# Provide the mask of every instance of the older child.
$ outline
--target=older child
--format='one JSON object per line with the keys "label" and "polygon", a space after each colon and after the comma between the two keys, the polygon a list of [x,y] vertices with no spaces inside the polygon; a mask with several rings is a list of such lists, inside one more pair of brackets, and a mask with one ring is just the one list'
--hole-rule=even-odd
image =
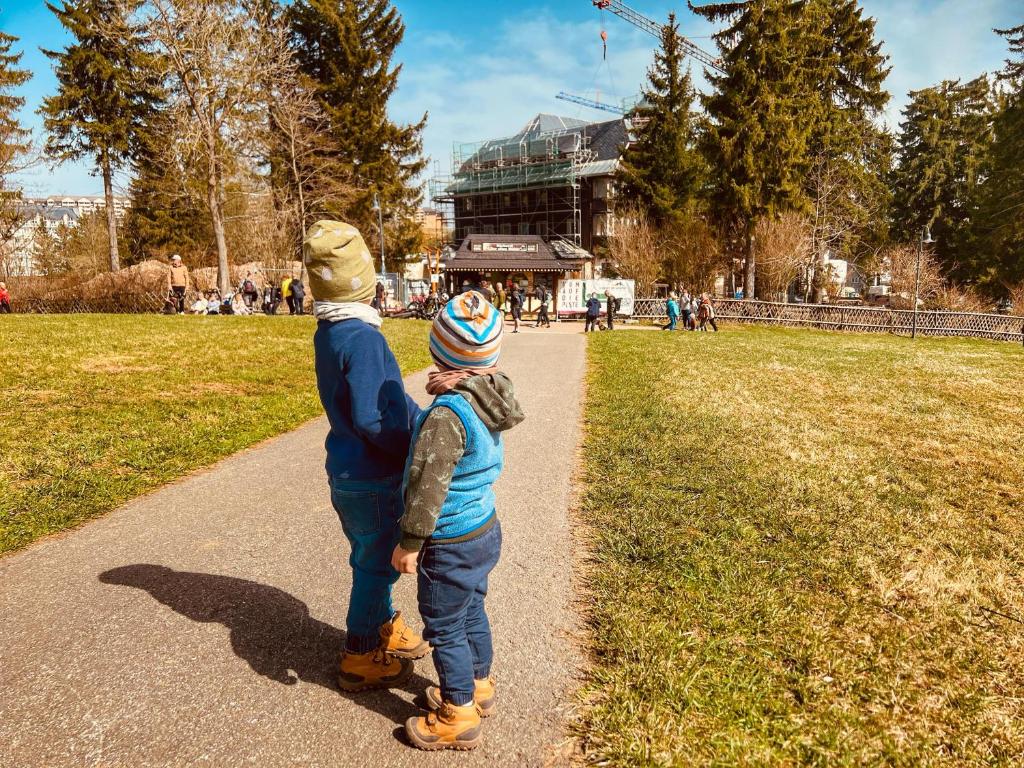
{"label": "older child", "polygon": [[490,674],[493,653],[490,627],[484,606],[489,574],[500,558],[501,528],[496,515],[493,485],[503,468],[503,432],[524,420],[510,380],[496,370],[503,330],[501,314],[482,294],[470,291],[451,300],[435,318],[430,337],[430,352],[439,370],[430,375],[427,391],[436,398],[418,419],[405,476],[405,513],[400,522],[402,537],[391,558],[395,569],[403,573],[417,573],[419,606],[440,684],[425,693],[431,713],[407,720],[406,733],[412,745],[424,749],[473,749],[481,743],[480,719],[494,712],[495,694]]}
{"label": "older child", "polygon": [[345,648],[340,661],[339,686],[348,691],[401,685],[412,671],[412,661],[429,653],[429,645],[410,629],[392,607],[391,592],[399,574],[391,567],[390,556],[400,537],[398,522],[403,512],[401,481],[411,437],[411,426],[420,410],[405,393],[399,367],[380,329],[381,317],[370,305],[375,289],[374,265],[370,253],[356,227],[337,221],[319,221],[310,228],[304,242],[304,256],[318,324],[314,339],[317,386],[331,428],[326,441],[326,465],[333,503],[351,547],[352,584],[347,616]]}

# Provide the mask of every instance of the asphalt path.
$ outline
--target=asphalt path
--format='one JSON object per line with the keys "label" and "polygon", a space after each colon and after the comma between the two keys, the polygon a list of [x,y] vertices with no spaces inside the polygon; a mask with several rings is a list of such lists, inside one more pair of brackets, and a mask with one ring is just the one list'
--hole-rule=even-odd
{"label": "asphalt path", "polygon": [[[418,766],[452,765],[537,766],[561,763],[570,743],[563,728],[580,659],[571,639],[576,630],[571,601],[570,483],[578,439],[585,346],[578,324],[506,336],[502,365],[514,381],[528,420],[507,435],[506,469],[496,489],[505,547],[492,581],[488,604],[495,637],[499,713],[485,723],[485,744],[474,753],[424,753],[408,747],[400,735],[403,720],[419,711],[416,701],[436,678],[430,658],[417,662],[416,672],[404,689],[343,696],[334,685],[349,583],[347,546],[331,504],[322,464],[326,421],[318,420],[128,504],[103,519],[0,560],[0,766]],[[415,578],[404,576],[397,588],[397,604],[416,627]],[[407,378],[408,391],[423,401],[424,373]]]}

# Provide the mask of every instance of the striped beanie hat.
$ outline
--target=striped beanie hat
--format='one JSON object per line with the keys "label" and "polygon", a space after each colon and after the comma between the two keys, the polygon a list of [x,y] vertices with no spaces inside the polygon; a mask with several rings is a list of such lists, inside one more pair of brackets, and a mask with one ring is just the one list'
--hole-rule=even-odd
{"label": "striped beanie hat", "polygon": [[494,367],[499,359],[503,330],[502,314],[477,291],[468,291],[451,299],[436,316],[431,329],[429,345],[432,358],[441,368],[456,369],[481,369]]}

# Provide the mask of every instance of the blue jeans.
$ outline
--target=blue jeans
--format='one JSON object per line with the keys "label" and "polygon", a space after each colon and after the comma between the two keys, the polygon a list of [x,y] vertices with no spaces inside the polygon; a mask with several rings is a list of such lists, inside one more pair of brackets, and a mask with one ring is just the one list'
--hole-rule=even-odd
{"label": "blue jeans", "polygon": [[400,576],[391,565],[392,553],[400,538],[398,522],[404,511],[400,477],[378,480],[355,481],[335,476],[330,479],[332,502],[351,546],[352,585],[346,623],[346,650],[355,653],[366,653],[380,646],[379,628],[394,616],[391,598],[392,587]]}
{"label": "blue jeans", "polygon": [[456,705],[466,705],[473,701],[475,679],[483,679],[489,676],[493,657],[491,630],[484,606],[489,574],[498,562],[502,537],[500,524],[496,520],[493,527],[483,534],[468,541],[453,543],[428,541],[424,546],[418,565],[418,601],[425,628],[423,636],[433,646],[433,661],[438,674],[442,698]]}

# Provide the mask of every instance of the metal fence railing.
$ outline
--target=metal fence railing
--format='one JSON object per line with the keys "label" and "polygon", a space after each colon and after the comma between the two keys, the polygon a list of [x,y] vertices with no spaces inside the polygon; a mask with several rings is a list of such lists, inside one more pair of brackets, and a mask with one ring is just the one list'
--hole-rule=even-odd
{"label": "metal fence railing", "polygon": [[[716,299],[714,303],[716,318],[739,322],[844,331],[889,333],[899,335],[911,335],[914,311],[875,307],[805,304],[794,304],[728,299]],[[1024,316],[932,310],[918,311],[917,332],[922,335],[939,336],[959,336],[1024,342]],[[639,299],[634,302],[634,318],[641,319],[662,320],[667,317],[665,299]]]}

